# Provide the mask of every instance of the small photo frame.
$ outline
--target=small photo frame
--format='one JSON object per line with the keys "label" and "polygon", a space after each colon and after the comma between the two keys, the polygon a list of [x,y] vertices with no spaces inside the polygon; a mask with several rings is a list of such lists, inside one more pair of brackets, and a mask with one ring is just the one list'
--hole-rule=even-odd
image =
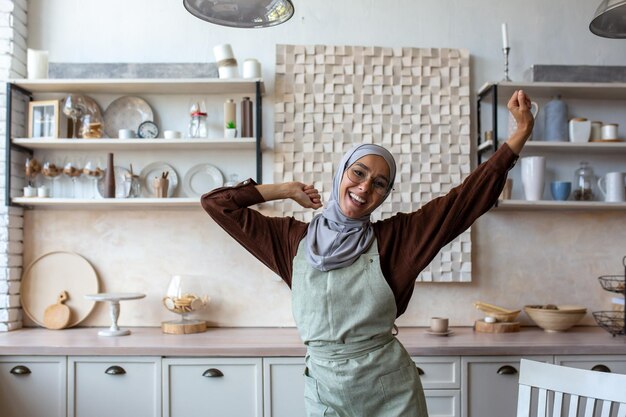
{"label": "small photo frame", "polygon": [[45,100],[43,101],[33,101],[29,102],[29,114],[28,134],[30,138],[54,138],[67,137],[69,132],[69,125],[67,117],[61,111],[61,100]]}

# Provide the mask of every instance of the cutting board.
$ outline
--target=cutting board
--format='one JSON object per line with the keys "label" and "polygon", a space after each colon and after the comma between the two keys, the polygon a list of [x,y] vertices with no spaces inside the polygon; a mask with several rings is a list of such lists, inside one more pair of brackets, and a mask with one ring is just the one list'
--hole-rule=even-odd
{"label": "cutting board", "polygon": [[49,306],[45,309],[43,317],[44,326],[49,329],[57,330],[65,328],[68,326],[70,320],[71,314],[70,308],[62,303],[69,299],[66,291],[62,291],[57,298],[57,303]]}
{"label": "cutting board", "polygon": [[501,333],[520,332],[520,322],[502,322],[488,323],[483,320],[476,320],[474,325],[474,329],[476,332],[493,333]]}

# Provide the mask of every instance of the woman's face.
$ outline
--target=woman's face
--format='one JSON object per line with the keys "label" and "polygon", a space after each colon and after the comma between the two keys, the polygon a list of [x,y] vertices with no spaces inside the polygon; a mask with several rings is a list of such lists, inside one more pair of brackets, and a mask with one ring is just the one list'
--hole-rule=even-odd
{"label": "woman's face", "polygon": [[382,203],[390,181],[390,170],[388,165],[383,157],[376,155],[366,155],[356,161],[345,170],[339,189],[339,205],[344,215],[351,218],[359,218],[363,216],[368,215]]}

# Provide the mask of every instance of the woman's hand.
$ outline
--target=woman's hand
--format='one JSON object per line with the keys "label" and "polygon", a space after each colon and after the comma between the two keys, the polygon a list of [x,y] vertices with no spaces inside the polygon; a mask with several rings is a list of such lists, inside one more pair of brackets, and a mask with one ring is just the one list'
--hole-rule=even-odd
{"label": "woman's hand", "polygon": [[321,198],[318,190],[313,187],[315,186],[297,182],[288,182],[290,183],[270,184],[266,184],[256,185],[257,190],[261,193],[265,201],[281,200],[282,199],[290,198],[305,208],[310,208],[317,209],[322,207]]}
{"label": "woman's hand", "polygon": [[521,90],[517,90],[512,95],[507,105],[508,109],[516,121],[517,129],[506,142],[515,154],[520,153],[526,141],[532,132],[534,125],[534,118],[530,110],[531,102],[530,98]]}

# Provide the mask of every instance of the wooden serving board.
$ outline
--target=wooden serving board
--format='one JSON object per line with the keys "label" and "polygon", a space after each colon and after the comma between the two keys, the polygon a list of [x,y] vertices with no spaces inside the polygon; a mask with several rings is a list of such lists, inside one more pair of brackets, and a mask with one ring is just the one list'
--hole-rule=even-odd
{"label": "wooden serving board", "polygon": [[493,333],[499,333],[520,332],[520,322],[504,322],[488,323],[483,320],[476,320],[474,325],[474,329],[476,332]]}
{"label": "wooden serving board", "polygon": [[202,320],[188,320],[183,323],[179,321],[162,322],[162,326],[161,326],[163,333],[170,334],[187,334],[200,333],[205,332],[207,328],[206,321]]}

